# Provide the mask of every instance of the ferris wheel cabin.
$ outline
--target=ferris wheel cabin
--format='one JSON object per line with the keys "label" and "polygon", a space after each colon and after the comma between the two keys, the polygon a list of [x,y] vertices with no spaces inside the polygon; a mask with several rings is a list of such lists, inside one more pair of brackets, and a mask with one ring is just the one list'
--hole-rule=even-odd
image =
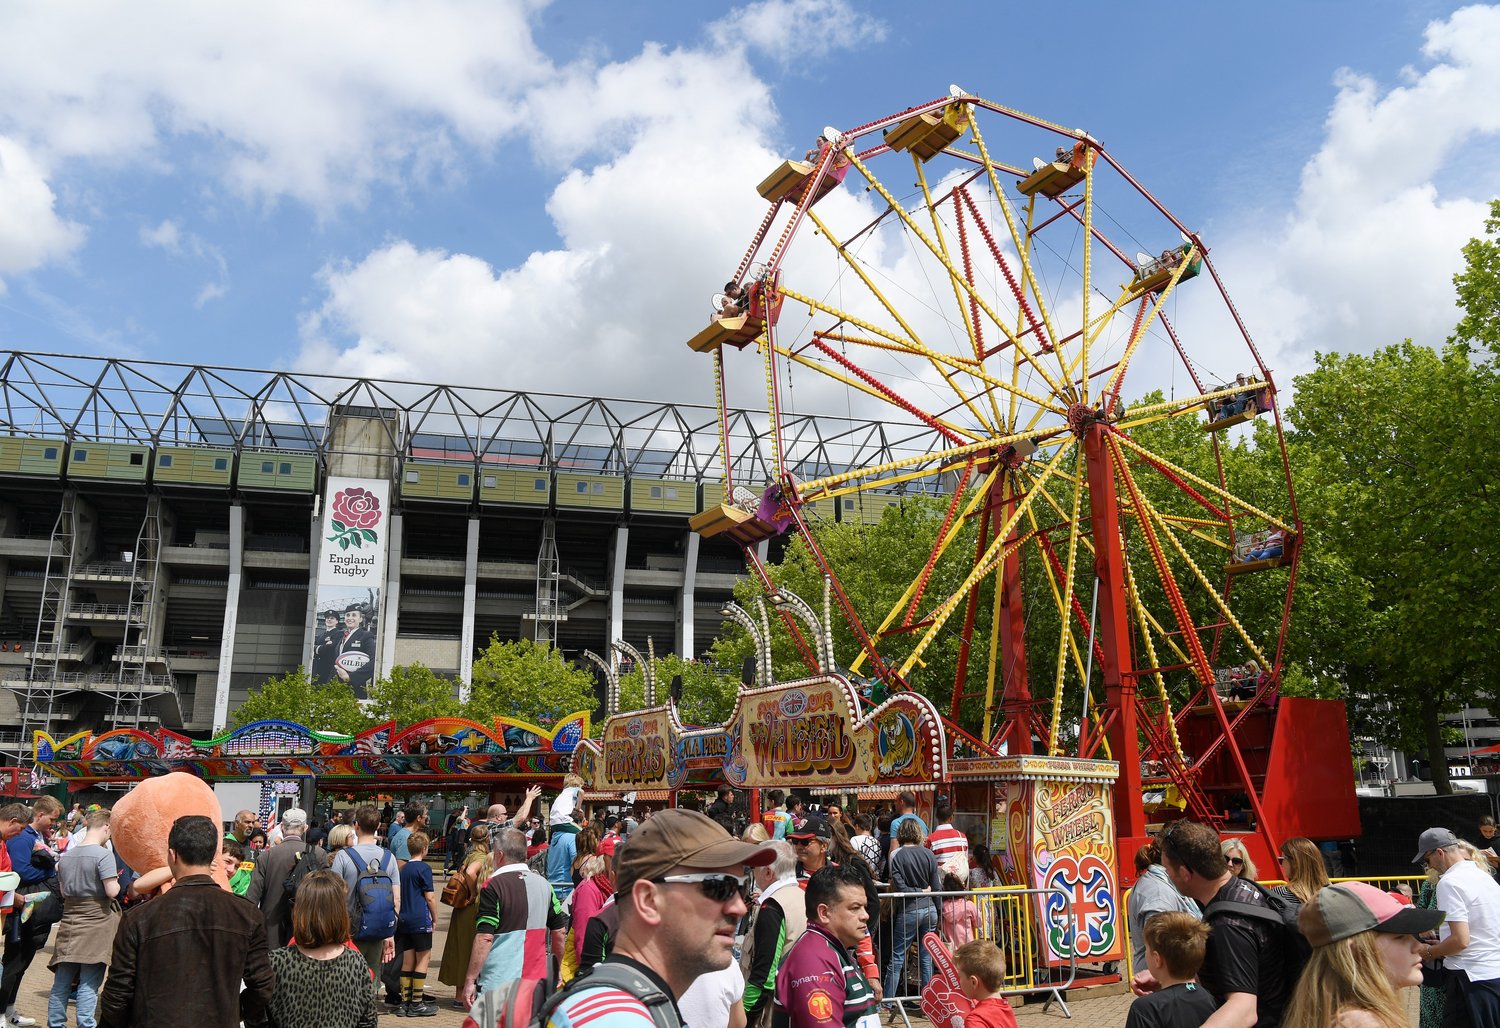
{"label": "ferris wheel cabin", "polygon": [[[1164,251],[1162,255],[1142,262],[1127,287],[1129,300],[1134,300],[1144,295],[1162,290],[1172,280],[1177,268],[1193,249],[1193,244],[1185,243],[1180,247]],[[1196,277],[1202,270],[1202,255],[1195,255],[1177,281],[1183,282]]]}
{"label": "ferris wheel cabin", "polygon": [[909,152],[923,162],[929,161],[964,134],[968,126],[967,108],[961,104],[951,104],[940,113],[923,113],[904,120],[883,134],[887,146],[892,150]]}
{"label": "ferris wheel cabin", "polygon": [[[806,185],[816,169],[816,165],[807,161],[797,160],[786,160],[757,186],[758,193],[765,199],[773,203],[789,200],[798,203],[802,203]],[[836,151],[830,166],[819,181],[815,192],[808,205],[815,204],[842,183],[850,165],[848,157],[841,152]]]}
{"label": "ferris wheel cabin", "polygon": [[1032,174],[1017,182],[1018,191],[1028,197],[1040,195],[1050,199],[1055,199],[1083,181],[1095,158],[1094,151],[1082,142],[1078,142],[1070,153],[1065,149],[1059,149],[1057,159],[1048,163],[1039,158],[1034,158],[1035,169]]}

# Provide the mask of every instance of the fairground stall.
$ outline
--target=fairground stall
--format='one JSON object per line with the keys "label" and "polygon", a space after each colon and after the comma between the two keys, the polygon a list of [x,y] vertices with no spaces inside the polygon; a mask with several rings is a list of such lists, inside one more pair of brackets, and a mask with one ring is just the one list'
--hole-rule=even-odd
{"label": "fairground stall", "polygon": [[398,731],[394,722],[380,725],[353,736],[320,732],[286,721],[257,721],[202,742],[165,729],[152,732],[125,728],[96,735],[84,732],[56,741],[43,731],[35,733],[35,762],[41,772],[63,781],[73,792],[96,785],[127,784],[181,770],[211,782],[261,782],[262,818],[274,811],[278,796],[296,795],[309,805],[319,790],[348,796],[441,791],[487,790],[492,800],[518,805],[526,788],[534,783],[558,788],[574,750],[590,728],[590,715],[581,711],[562,719],[549,730],[517,719],[497,718],[490,726],[459,718],[435,718]]}

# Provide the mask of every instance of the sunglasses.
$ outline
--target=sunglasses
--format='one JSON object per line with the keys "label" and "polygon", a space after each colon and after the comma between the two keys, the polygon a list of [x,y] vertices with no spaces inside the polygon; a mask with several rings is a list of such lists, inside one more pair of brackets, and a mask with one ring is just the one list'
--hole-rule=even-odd
{"label": "sunglasses", "polygon": [[653,881],[670,884],[696,884],[705,897],[714,903],[726,903],[736,896],[748,902],[753,892],[753,882],[749,875],[739,876],[721,872],[671,875]]}
{"label": "sunglasses", "polygon": [[1243,866],[1244,860],[1241,858],[1228,857],[1226,861],[1229,866]]}

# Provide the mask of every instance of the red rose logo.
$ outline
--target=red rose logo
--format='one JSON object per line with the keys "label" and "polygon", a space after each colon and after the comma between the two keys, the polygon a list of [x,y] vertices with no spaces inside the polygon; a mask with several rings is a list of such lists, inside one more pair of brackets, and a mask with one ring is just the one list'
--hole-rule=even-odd
{"label": "red rose logo", "polygon": [[332,513],[334,518],[348,528],[370,529],[375,527],[381,519],[382,514],[378,497],[371,492],[361,487],[355,487],[336,494],[332,507]]}
{"label": "red rose logo", "polygon": [[360,549],[365,542],[376,543],[379,535],[373,530],[382,518],[379,497],[360,486],[337,492],[331,505],[331,526],[335,531],[327,540],[337,542],[341,549],[348,549],[351,545]]}

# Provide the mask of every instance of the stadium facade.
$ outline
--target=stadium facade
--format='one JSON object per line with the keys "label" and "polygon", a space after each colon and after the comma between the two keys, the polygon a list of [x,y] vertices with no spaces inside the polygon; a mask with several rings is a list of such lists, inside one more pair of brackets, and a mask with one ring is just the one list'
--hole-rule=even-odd
{"label": "stadium facade", "polygon": [[[421,662],[465,686],[477,647],[490,639],[541,638],[571,656],[623,639],[641,649],[699,654],[721,629],[720,609],[745,569],[736,547],[689,531],[689,518],[723,499],[721,448],[727,436],[740,483],[771,480],[763,416],[731,411],[726,432],[714,407],[0,350],[0,760],[26,763],[36,729],[61,739],[77,731],[161,726],[196,734],[218,731],[252,686],[312,661],[320,633],[318,569],[330,549],[325,513],[335,478],[385,484],[384,579],[364,603],[380,667]],[[783,417],[784,464],[801,478],[936,450],[929,429],[851,418]],[[812,518],[875,521],[900,495],[866,495],[812,505]]]}

